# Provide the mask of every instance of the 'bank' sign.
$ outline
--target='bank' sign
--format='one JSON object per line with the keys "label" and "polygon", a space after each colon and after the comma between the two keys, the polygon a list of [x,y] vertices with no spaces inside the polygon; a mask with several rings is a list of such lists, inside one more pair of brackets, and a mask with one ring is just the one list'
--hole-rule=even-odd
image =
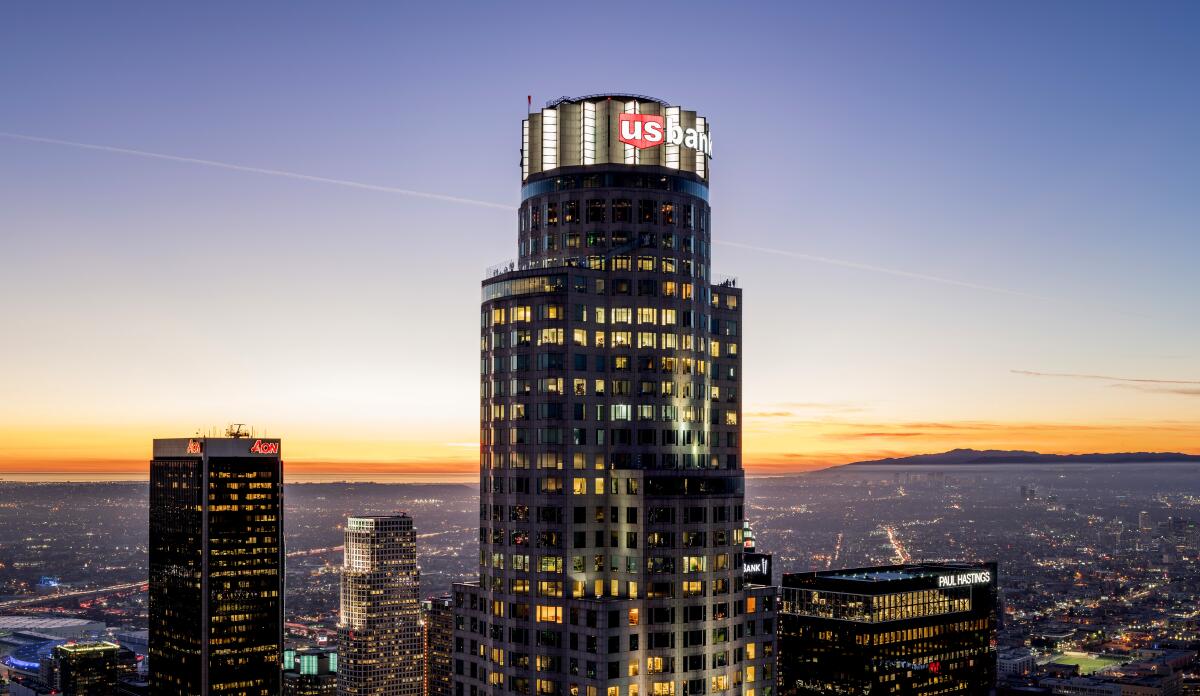
{"label": "'bank' sign", "polygon": [[645,149],[665,144],[680,145],[695,150],[699,150],[711,157],[711,139],[706,133],[702,133],[693,128],[682,128],[675,122],[668,123],[663,116],[640,114],[623,114],[619,114],[619,141],[639,149]]}
{"label": "'bank' sign", "polygon": [[985,584],[991,582],[991,571],[983,570],[944,575],[938,577],[938,588],[949,588],[972,585]]}

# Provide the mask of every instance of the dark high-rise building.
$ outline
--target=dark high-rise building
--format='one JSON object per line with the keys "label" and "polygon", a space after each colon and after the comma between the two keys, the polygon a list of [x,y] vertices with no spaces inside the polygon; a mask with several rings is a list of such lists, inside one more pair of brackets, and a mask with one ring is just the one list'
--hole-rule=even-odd
{"label": "dark high-rise building", "polygon": [[155,440],[150,472],[149,541],[149,690],[154,696],[235,694],[239,696],[276,696],[280,689],[283,618],[283,490],[279,440],[244,437],[239,430],[230,429],[234,437],[205,437]]}
{"label": "dark high-rise building", "polygon": [[65,696],[109,696],[116,688],[121,669],[120,661],[121,647],[114,643],[104,641],[61,644],[54,647],[49,658],[41,666],[43,681],[50,691]]}
{"label": "dark high-rise building", "polygon": [[786,696],[804,696],[820,694],[986,694],[996,683],[996,563],[952,564],[926,563],[784,575],[779,620],[779,654],[782,692]]}
{"label": "dark high-rise building", "polygon": [[332,651],[319,648],[306,648],[298,650],[284,650],[285,663],[282,678],[282,696],[334,696],[337,692],[337,653]]}
{"label": "dark high-rise building", "polygon": [[452,690],[453,610],[452,595],[446,594],[435,597],[431,597],[421,603],[424,653],[424,696],[451,696]]}
{"label": "dark high-rise building", "polygon": [[478,582],[455,585],[454,696],[513,693],[546,696],[676,696],[706,694],[772,696],[774,688],[774,589],[746,584],[743,575],[744,484],[741,456],[741,290],[730,280],[716,281],[710,273],[709,125],[703,116],[649,97],[617,94],[555,100],[523,122],[517,259],[499,267],[482,282],[480,377],[481,438]]}
{"label": "dark high-rise building", "polygon": [[419,599],[419,571],[416,559],[416,537],[411,516],[402,515],[349,517],[345,526],[344,560],[341,581],[341,607],[338,626],[338,694],[345,696],[422,696],[422,640]]}

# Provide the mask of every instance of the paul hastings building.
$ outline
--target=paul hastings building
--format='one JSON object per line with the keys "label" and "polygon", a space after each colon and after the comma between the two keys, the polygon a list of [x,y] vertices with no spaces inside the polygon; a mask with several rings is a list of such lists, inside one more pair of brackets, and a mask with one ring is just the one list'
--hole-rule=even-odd
{"label": "paul hastings building", "polygon": [[454,687],[456,696],[511,693],[544,696],[664,696],[725,694],[774,695],[774,589],[745,584],[742,571],[743,481],[741,454],[741,291],[728,281],[715,283],[710,274],[709,174],[712,140],[704,117],[646,96],[599,95],[554,101],[522,123],[522,194],[518,217],[518,258],[494,272],[482,283],[480,532],[479,581],[455,586]]}
{"label": "paul hastings building", "polygon": [[995,647],[997,598],[996,564],[941,564],[931,563],[784,575],[779,622],[779,642],[782,692],[788,696],[827,694],[987,694],[995,681],[996,656]]}

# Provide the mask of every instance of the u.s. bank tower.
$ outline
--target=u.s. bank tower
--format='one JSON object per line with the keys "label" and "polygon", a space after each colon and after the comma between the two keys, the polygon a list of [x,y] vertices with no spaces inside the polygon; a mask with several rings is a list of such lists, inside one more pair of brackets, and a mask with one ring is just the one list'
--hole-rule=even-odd
{"label": "u.s. bank tower", "polygon": [[742,293],[733,281],[716,281],[710,271],[712,228],[709,202],[712,138],[706,118],[654,98],[620,93],[555,100],[521,122],[521,201],[518,213],[518,257],[493,269],[482,283],[480,326],[480,481],[478,582],[455,585],[454,686],[456,696],[511,693],[544,696],[667,696],[707,694],[774,696],[775,590],[743,581],[744,480],[741,455]]}

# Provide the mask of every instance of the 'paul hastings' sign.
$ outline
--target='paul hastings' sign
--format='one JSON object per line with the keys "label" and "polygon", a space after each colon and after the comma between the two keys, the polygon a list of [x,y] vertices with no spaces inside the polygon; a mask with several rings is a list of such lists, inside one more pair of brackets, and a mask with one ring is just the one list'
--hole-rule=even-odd
{"label": "'paul hastings' sign", "polygon": [[991,583],[992,575],[990,571],[986,570],[978,570],[937,576],[938,588],[949,588],[985,584]]}

